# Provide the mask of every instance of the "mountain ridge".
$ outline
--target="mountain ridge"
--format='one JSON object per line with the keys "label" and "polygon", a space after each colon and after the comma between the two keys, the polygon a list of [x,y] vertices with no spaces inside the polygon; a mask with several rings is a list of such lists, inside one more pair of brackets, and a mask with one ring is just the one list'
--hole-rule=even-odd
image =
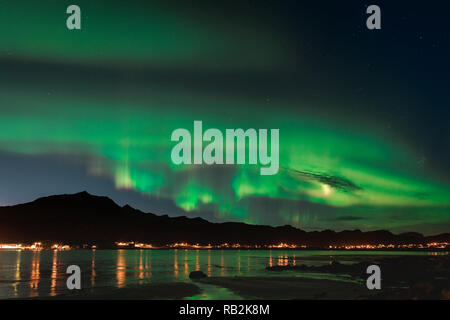
{"label": "mountain ridge", "polygon": [[346,230],[338,232],[329,230],[307,232],[289,225],[280,226],[254,225],[238,222],[229,222],[213,223],[199,217],[191,218],[185,216],[173,217],[144,212],[128,205],[120,206],[108,197],[92,195],[85,191],[73,194],[64,194],[42,197],[26,203],[9,206],[0,207],[0,241],[61,241],[75,243],[111,243],[117,241],[144,241],[159,245],[182,242],[205,244],[236,243],[252,245],[264,245],[277,244],[281,242],[312,247],[325,247],[337,245],[380,244],[425,244],[431,242],[450,242],[450,232],[433,236],[425,236],[416,232],[409,232],[396,235],[386,230],[367,231],[355,230]]}

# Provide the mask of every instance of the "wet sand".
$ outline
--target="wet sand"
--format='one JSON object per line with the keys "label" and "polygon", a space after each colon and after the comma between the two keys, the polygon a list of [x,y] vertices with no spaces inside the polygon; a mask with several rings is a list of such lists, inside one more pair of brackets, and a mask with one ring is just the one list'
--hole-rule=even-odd
{"label": "wet sand", "polygon": [[199,280],[200,282],[224,287],[247,299],[306,299],[361,299],[366,298],[370,294],[364,284],[360,284],[351,282],[295,277],[213,277]]}
{"label": "wet sand", "polygon": [[[364,298],[385,299],[450,299],[450,256],[445,255],[441,256],[411,256],[391,257],[387,256],[369,257],[361,257],[363,261],[355,263],[340,263],[348,261],[338,261],[340,257],[328,264],[319,266],[313,266],[304,264],[293,266],[292,265],[268,267],[265,269],[278,274],[287,272],[302,273],[321,273],[333,275],[347,275],[356,281],[361,282],[361,286],[365,287],[365,281],[368,276],[366,272],[368,266],[374,264],[379,265],[381,272],[382,286],[381,290],[366,291],[370,293]],[[329,290],[333,290],[330,286]]]}
{"label": "wet sand", "polygon": [[[342,263],[335,261],[329,264],[319,266],[305,265],[292,265],[268,267],[266,269],[275,276],[261,277],[219,277],[205,278],[198,281],[226,288],[245,298],[254,299],[385,299],[450,299],[450,256],[425,256],[421,257],[413,256],[405,256],[403,257],[363,257],[362,261],[354,263]],[[382,290],[369,290],[366,285],[367,267],[372,264],[380,265],[382,278]],[[326,276],[345,275],[349,276],[348,281],[343,281],[330,279]],[[307,274],[322,274],[325,278],[320,279],[306,277]]]}
{"label": "wet sand", "polygon": [[176,282],[174,283],[160,283],[128,286],[124,288],[110,288],[112,287],[97,288],[94,290],[89,289],[75,290],[67,294],[62,294],[55,297],[48,297],[32,298],[39,300],[69,300],[73,299],[92,300],[98,300],[102,299],[113,300],[180,300],[201,293],[201,289],[196,285],[192,283]]}

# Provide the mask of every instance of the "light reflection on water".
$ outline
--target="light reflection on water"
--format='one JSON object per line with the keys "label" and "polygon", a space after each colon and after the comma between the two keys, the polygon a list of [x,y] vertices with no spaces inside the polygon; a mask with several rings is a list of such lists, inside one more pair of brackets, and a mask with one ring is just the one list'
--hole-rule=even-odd
{"label": "light reflection on water", "polygon": [[[359,256],[364,255],[437,254],[433,252],[364,252],[285,250],[199,250],[176,249],[172,250],[91,250],[51,251],[0,251],[0,299],[54,296],[63,293],[67,293],[66,284],[67,275],[66,270],[69,265],[75,264],[81,267],[82,275],[82,287],[93,289],[101,287],[112,287],[123,288],[130,285],[167,282],[190,282],[189,273],[194,270],[201,270],[209,276],[225,277],[230,276],[278,276],[265,270],[266,266],[280,265],[313,264],[317,265],[329,263],[337,256]],[[213,290],[221,291],[220,287]],[[313,275],[323,277],[327,275]]]}

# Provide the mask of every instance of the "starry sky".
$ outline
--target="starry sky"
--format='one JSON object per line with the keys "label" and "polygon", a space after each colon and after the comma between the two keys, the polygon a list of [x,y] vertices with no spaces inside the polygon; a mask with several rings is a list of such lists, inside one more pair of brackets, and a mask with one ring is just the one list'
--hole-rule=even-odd
{"label": "starry sky", "polygon": [[[450,120],[449,89],[450,53],[448,5],[438,0],[424,4],[412,1],[376,1],[382,13],[382,30],[367,30],[366,25],[368,1],[296,1],[292,0],[190,1],[41,1],[35,4],[21,0],[0,0],[0,205],[10,205],[30,201],[42,196],[83,191],[110,197],[120,205],[129,204],[144,211],[158,214],[198,216],[214,222],[239,221],[255,224],[282,225],[289,224],[306,230],[387,229],[396,233],[411,231],[433,234],[450,231]],[[279,128],[280,170],[275,176],[262,176],[256,165],[174,165],[170,160],[172,131],[178,128],[193,130],[193,120],[202,120],[204,128]],[[75,3],[81,7],[81,30],[67,30],[66,25],[66,7]]]}

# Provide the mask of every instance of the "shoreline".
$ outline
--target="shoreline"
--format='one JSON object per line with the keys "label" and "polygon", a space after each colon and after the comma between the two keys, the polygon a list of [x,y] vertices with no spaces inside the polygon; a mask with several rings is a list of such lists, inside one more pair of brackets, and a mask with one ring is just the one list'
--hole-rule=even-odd
{"label": "shoreline", "polygon": [[214,251],[236,251],[240,250],[263,251],[316,251],[361,252],[435,252],[450,253],[450,248],[439,248],[433,249],[429,248],[419,249],[391,248],[387,249],[346,249],[312,248],[203,248],[187,247],[177,248],[155,247],[150,248],[78,248],[62,249],[43,248],[39,249],[19,248],[0,248],[0,252],[15,251],[86,251],[119,250],[135,251],[146,250],[168,251],[173,250],[196,250],[205,251],[209,250]]}

